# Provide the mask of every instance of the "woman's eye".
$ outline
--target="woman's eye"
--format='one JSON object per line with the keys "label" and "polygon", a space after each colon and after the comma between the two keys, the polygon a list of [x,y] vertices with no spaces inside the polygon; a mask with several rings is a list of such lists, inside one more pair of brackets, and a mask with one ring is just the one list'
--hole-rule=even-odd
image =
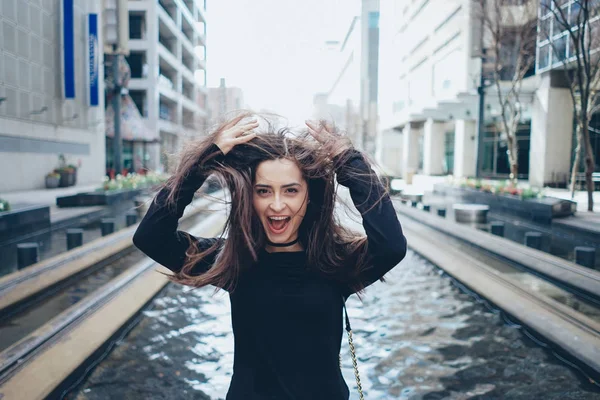
{"label": "woman's eye", "polygon": [[268,192],[268,190],[266,189],[258,189],[257,188],[256,193],[260,195],[267,194]]}
{"label": "woman's eye", "polygon": [[288,193],[298,193],[298,190],[295,188],[289,188],[288,191]]}

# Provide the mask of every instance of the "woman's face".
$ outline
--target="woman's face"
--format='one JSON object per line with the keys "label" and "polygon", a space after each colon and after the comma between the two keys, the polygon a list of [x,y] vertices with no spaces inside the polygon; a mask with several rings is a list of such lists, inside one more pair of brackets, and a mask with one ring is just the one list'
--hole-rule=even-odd
{"label": "woman's face", "polygon": [[296,163],[286,159],[279,159],[261,162],[257,167],[253,190],[253,206],[262,223],[268,239],[273,243],[287,243],[295,240],[298,236],[298,231],[306,211],[308,200],[308,185]]}

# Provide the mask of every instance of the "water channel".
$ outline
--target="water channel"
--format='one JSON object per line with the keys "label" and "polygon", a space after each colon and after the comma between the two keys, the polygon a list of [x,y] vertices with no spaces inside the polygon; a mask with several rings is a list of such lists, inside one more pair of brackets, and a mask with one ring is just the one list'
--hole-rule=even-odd
{"label": "water channel", "polygon": [[[407,258],[387,275],[388,283],[379,282],[368,288],[363,304],[353,295],[347,303],[355,334],[355,342],[366,399],[536,399],[600,399],[600,390],[575,369],[558,360],[553,353],[531,339],[520,329],[470,295],[460,290],[449,276],[410,250]],[[192,291],[181,286],[170,284],[155,299],[129,334],[123,338],[80,386],[69,394],[68,399],[91,400],[111,398],[132,399],[224,399],[231,378],[233,355],[233,338],[231,330],[228,295],[223,291],[212,297],[212,287]],[[342,348],[343,374],[356,399],[354,376],[345,337]]]}

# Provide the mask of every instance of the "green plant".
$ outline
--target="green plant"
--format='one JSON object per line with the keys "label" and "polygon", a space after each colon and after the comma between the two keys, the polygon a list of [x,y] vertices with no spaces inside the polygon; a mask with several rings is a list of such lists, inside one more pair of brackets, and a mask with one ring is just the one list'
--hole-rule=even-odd
{"label": "green plant", "polygon": [[521,194],[521,198],[523,199],[527,199],[538,198],[543,197],[542,191],[538,189],[534,188],[526,188],[522,190]]}
{"label": "green plant", "polygon": [[117,175],[115,179],[104,178],[103,186],[97,190],[104,191],[125,190],[151,187],[165,181],[169,177],[163,175],[150,172],[145,175],[141,175],[134,173],[126,175],[128,176]]}
{"label": "green plant", "polygon": [[60,174],[55,170],[55,171],[51,172],[46,175],[48,177],[60,178]]}
{"label": "green plant", "polygon": [[509,180],[499,182],[495,184],[482,183],[482,181],[478,179],[468,179],[460,182],[459,187],[467,187],[483,191],[484,192],[500,195],[507,195],[518,196],[522,199],[540,198],[544,196],[543,191],[537,188],[528,187],[526,188],[520,188],[516,186]]}
{"label": "green plant", "polygon": [[63,153],[58,156],[59,163],[58,164],[58,169],[66,167],[66,159]]}
{"label": "green plant", "polygon": [[9,211],[11,210],[10,205],[8,201],[3,199],[0,199],[0,212]]}

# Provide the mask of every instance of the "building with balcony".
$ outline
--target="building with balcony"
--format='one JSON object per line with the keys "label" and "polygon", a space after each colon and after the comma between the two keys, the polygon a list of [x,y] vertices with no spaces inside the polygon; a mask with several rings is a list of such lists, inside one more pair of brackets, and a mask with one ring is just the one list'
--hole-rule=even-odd
{"label": "building with balcony", "polygon": [[0,128],[0,168],[2,175],[0,182],[0,192],[44,188],[45,175],[58,167],[60,154],[64,156],[66,163],[78,166],[77,184],[100,184],[104,173],[105,158],[103,77],[102,49],[102,38],[99,32],[99,21],[102,10],[99,2],[78,0],[52,1],[2,0],[0,11]]}
{"label": "building with balcony", "polygon": [[[124,165],[130,157],[136,160],[144,159],[144,168],[169,170],[169,161],[166,155],[176,153],[185,139],[200,134],[207,125],[206,50],[206,0],[130,0],[128,4],[129,12],[129,54],[126,58],[131,70],[131,79],[128,86],[129,95],[150,129],[155,130],[160,146],[145,146],[143,141],[128,143],[124,141]],[[107,149],[112,147],[107,142]]]}

